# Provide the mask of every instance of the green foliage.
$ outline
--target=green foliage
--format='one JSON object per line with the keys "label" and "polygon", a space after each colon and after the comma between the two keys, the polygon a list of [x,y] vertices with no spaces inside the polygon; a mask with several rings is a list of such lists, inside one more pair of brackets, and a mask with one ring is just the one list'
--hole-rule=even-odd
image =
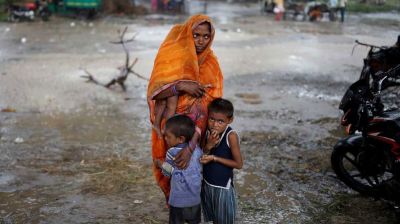
{"label": "green foliage", "polygon": [[389,11],[400,10],[400,1],[398,0],[386,0],[384,4],[380,5],[376,4],[374,0],[369,0],[365,3],[363,3],[359,0],[349,0],[347,7],[348,12],[349,11],[356,12],[363,12],[367,13],[372,12],[385,12]]}
{"label": "green foliage", "polygon": [[0,0],[0,21],[6,21],[7,17],[6,6],[7,0]]}

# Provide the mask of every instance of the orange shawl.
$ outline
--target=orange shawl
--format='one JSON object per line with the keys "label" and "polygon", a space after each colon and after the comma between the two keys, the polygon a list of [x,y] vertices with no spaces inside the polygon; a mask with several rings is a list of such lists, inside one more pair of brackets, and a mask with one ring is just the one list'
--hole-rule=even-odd
{"label": "orange shawl", "polygon": [[[155,100],[152,100],[156,95],[180,81],[184,80],[195,81],[207,87],[206,92],[202,98],[195,98],[187,94],[179,95],[178,104],[176,110],[176,114],[186,114],[193,119],[204,135],[207,123],[207,106],[211,100],[222,96],[223,82],[223,77],[216,57],[210,47],[213,41],[215,32],[214,28],[209,17],[204,15],[195,15],[188,19],[185,24],[178,24],[173,27],[162,44],[157,54],[148,87],[147,98],[150,111],[150,121],[153,123],[155,119]],[[197,55],[196,53],[192,31],[195,27],[204,22],[208,22],[211,26],[211,39],[208,46],[201,54]],[[152,132],[152,158],[164,161],[167,149],[164,140],[158,138],[154,130]],[[169,193],[169,178],[164,177],[158,168],[153,167],[155,178],[168,199]],[[162,124],[166,123],[163,120]]]}

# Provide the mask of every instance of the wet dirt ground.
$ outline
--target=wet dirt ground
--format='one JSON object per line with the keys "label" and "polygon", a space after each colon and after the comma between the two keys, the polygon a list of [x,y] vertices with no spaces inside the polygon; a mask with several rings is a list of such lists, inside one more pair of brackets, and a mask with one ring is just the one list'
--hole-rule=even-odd
{"label": "wet dirt ground", "polygon": [[[147,82],[132,75],[127,80],[128,89],[125,93],[116,85],[111,90],[89,83],[80,77],[88,71],[104,83],[118,74],[117,67],[123,64],[125,56],[120,46],[109,43],[117,38],[117,30],[128,26],[128,38],[137,32],[136,41],[128,45],[132,56],[139,59],[134,71],[148,78],[157,49],[173,23],[184,21],[185,16],[171,16],[151,15],[133,18],[121,17],[106,17],[93,21],[82,21],[56,17],[47,23],[39,22],[11,24],[0,22],[0,110],[0,193],[0,223],[166,223],[168,215],[162,193],[156,185],[151,172],[150,129],[146,99]],[[377,45],[390,45],[394,43],[400,29],[399,14],[351,14],[344,24],[323,21],[316,23],[296,21],[274,21],[270,15],[260,15],[256,4],[233,4],[213,3],[206,12],[215,20],[216,37],[213,47],[225,76],[224,96],[232,101],[236,107],[234,126],[240,133],[244,167],[235,173],[235,184],[238,193],[239,210],[238,223],[397,223],[393,211],[386,202],[360,196],[337,180],[330,167],[330,155],[333,145],[344,134],[339,125],[338,102],[350,83],[357,79],[367,48],[359,47],[352,53],[355,39]]]}

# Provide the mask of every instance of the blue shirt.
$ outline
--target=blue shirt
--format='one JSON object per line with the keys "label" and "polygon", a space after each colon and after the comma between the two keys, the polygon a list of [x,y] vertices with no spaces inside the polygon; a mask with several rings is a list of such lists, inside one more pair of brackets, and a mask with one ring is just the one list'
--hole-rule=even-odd
{"label": "blue shirt", "polygon": [[197,145],[193,152],[190,160],[189,165],[185,170],[178,169],[175,165],[173,159],[187,144],[180,144],[167,150],[166,159],[163,165],[162,171],[164,175],[171,177],[171,189],[169,199],[169,204],[172,206],[181,208],[186,207],[191,207],[200,204],[201,199],[200,198],[202,175],[201,176],[202,168],[200,162],[200,158],[202,155],[202,151]]}

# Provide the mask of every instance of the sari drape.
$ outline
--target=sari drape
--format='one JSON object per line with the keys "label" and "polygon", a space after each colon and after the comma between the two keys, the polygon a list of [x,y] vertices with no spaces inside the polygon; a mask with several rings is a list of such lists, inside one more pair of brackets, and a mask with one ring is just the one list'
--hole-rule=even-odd
{"label": "sari drape", "polygon": [[[194,81],[206,87],[206,91],[202,98],[195,98],[187,94],[183,94],[179,96],[178,103],[176,110],[176,114],[185,114],[192,118],[196,124],[201,130],[203,135],[206,129],[207,121],[207,105],[215,98],[222,97],[223,81],[223,77],[216,57],[210,47],[213,41],[215,32],[213,26],[209,17],[204,15],[195,15],[190,18],[183,24],[178,24],[173,27],[160,47],[157,55],[154,64],[148,87],[147,97],[150,113],[150,121],[154,124],[155,116],[155,102],[154,97],[161,92],[169,88],[180,81]],[[192,30],[204,22],[208,22],[211,27],[211,39],[206,49],[198,55],[196,52]],[[164,161],[167,147],[163,139],[158,138],[156,132],[152,129],[152,158]],[[153,165],[153,172],[157,182],[168,199],[170,189],[169,186],[169,178],[163,176],[158,168]],[[165,120],[161,122],[164,127]]]}

